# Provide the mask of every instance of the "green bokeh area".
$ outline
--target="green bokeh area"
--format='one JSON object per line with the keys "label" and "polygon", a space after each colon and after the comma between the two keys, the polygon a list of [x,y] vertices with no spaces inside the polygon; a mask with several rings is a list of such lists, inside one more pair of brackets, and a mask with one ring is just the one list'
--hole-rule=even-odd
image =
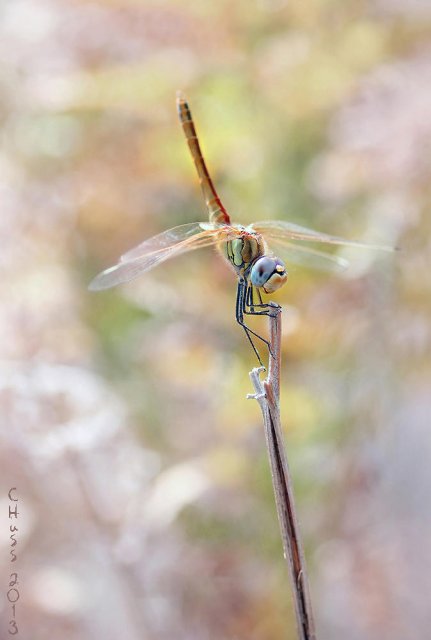
{"label": "green bokeh area", "polygon": [[[309,572],[319,640],[402,640],[428,637],[431,522],[427,507],[431,498],[430,373],[429,188],[431,131],[431,10],[427,0],[363,2],[358,0],[195,2],[128,0],[7,1],[1,6],[0,69],[2,140],[0,183],[3,276],[1,280],[2,376],[0,402],[3,416],[1,461],[3,496],[15,485],[23,502],[19,545],[23,590],[16,616],[24,638],[156,640],[270,640],[296,637],[289,583],[283,560],[259,406],[245,396],[253,391],[248,374],[257,361],[235,318],[236,277],[214,248],[202,249],[166,262],[134,282],[106,292],[89,293],[88,282],[130,248],[172,226],[208,219],[195,171],[176,113],[175,92],[183,89],[189,100],[204,154],[223,203],[236,223],[281,219],[359,241],[402,247],[394,254],[340,247],[337,253],[351,263],[341,276],[300,267],[286,259],[289,281],[273,298],[283,307],[281,415]],[[8,522],[4,519],[3,584],[9,577]],[[251,328],[267,335],[266,320],[250,319]]]}

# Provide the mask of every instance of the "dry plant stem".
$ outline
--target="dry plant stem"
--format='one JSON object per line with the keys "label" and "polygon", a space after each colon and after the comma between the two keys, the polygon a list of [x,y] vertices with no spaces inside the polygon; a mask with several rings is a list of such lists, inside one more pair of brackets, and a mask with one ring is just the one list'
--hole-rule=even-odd
{"label": "dry plant stem", "polygon": [[270,325],[270,336],[271,352],[269,362],[269,372],[266,380],[262,381],[259,376],[263,368],[255,368],[249,373],[256,393],[248,396],[258,401],[262,412],[269,457],[277,511],[281,533],[284,555],[291,580],[293,592],[299,640],[316,640],[315,628],[309,592],[308,580],[298,522],[295,510],[293,495],[293,489],[286,456],[280,420],[279,400],[280,374],[281,308],[276,315],[269,317]]}

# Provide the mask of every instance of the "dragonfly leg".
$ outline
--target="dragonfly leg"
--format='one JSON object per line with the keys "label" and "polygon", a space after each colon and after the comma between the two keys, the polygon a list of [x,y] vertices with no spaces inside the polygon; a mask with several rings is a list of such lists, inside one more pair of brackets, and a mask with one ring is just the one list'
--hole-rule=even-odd
{"label": "dragonfly leg", "polygon": [[[255,287],[249,283],[247,283],[247,290],[245,300],[244,310],[244,314],[251,315],[259,315],[276,316],[281,308],[280,305],[273,302],[264,303],[261,296],[260,290],[256,288],[257,296],[258,294],[259,303],[255,304],[254,301],[254,293]],[[263,309],[260,311],[255,311],[256,308]]]}
{"label": "dragonfly leg", "polygon": [[[247,282],[241,277],[238,282],[236,306],[236,317],[237,321],[243,328],[259,362],[260,366],[264,366],[251,336],[252,335],[259,339],[267,345],[269,351],[272,355],[269,341],[264,338],[249,328],[244,321],[244,314],[247,313],[246,309],[248,300],[246,298],[250,295],[248,292],[249,288]],[[258,311],[255,315],[259,315]]]}
{"label": "dragonfly leg", "polygon": [[273,313],[269,314],[271,315],[277,314],[279,309],[281,309],[281,306],[276,303],[272,302],[264,303],[263,302],[260,289],[256,289],[258,296],[260,304],[254,306],[266,306],[272,309]]}

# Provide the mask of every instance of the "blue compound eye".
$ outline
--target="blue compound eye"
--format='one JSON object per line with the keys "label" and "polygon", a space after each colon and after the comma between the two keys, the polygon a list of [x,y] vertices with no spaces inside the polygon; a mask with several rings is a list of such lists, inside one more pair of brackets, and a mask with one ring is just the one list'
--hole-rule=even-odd
{"label": "blue compound eye", "polygon": [[286,274],[285,264],[279,259],[265,256],[258,259],[253,266],[251,270],[250,277],[252,284],[257,287],[263,287],[270,280],[273,275],[284,277]]}
{"label": "blue compound eye", "polygon": [[287,273],[284,263],[279,259],[266,256],[263,256],[256,261],[251,270],[250,274],[250,278],[252,285],[258,288],[262,288],[267,293],[272,293],[281,287],[287,280]]}
{"label": "blue compound eye", "polygon": [[267,257],[262,257],[257,260],[253,266],[251,270],[250,278],[253,285],[257,287],[262,287],[268,280],[274,272],[276,267],[276,262],[273,258]]}

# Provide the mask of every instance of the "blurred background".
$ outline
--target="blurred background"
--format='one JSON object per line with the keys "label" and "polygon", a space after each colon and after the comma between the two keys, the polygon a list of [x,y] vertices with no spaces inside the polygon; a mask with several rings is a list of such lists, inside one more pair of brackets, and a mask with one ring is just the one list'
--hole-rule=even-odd
{"label": "blurred background", "polygon": [[[289,584],[282,555],[259,407],[245,395],[253,390],[247,374],[256,361],[234,317],[235,277],[213,249],[204,249],[165,264],[129,286],[97,294],[87,292],[88,281],[126,250],[171,226],[205,219],[207,213],[174,107],[177,88],[187,93],[207,160],[223,201],[236,222],[281,218],[354,239],[402,246],[397,255],[342,250],[353,266],[341,277],[289,266],[289,284],[274,298],[284,306],[282,417],[309,570],[318,636],[322,640],[409,640],[429,637],[431,579],[431,453],[429,219],[431,152],[431,4],[426,0],[352,0],[180,2],[176,0],[2,0],[0,11],[1,150],[0,155],[1,368],[0,539],[2,637],[7,638],[11,606],[6,597],[10,572],[18,571],[20,598],[15,609],[20,638],[74,640],[295,639],[295,627]],[[7,492],[14,486],[19,500],[17,561],[11,565]]]}

